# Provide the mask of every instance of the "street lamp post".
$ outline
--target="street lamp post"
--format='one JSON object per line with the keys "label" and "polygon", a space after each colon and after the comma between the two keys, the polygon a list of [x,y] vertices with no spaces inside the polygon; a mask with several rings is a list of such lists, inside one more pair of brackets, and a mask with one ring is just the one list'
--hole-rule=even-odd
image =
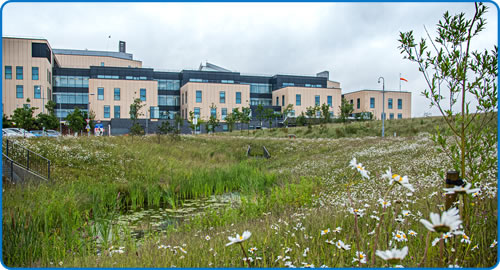
{"label": "street lamp post", "polygon": [[[92,93],[89,93],[88,102],[87,112],[87,116],[90,120],[90,110],[91,112],[90,106],[91,102],[90,101],[90,96],[94,96],[96,94]],[[90,136],[90,127],[87,131],[88,134],[86,135]],[[90,125],[90,121],[86,124],[89,125]]]}
{"label": "street lamp post", "polygon": [[383,110],[382,115],[382,138],[384,137],[384,133],[385,129],[384,125],[385,117],[385,79],[383,77],[379,77],[378,82],[379,84],[381,79],[382,79],[383,89],[383,99],[382,106]]}

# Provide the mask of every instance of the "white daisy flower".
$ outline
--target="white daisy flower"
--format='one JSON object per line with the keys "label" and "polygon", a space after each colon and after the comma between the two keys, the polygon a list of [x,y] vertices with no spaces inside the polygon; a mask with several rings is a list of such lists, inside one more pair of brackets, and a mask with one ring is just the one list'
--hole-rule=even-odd
{"label": "white daisy flower", "polygon": [[459,241],[463,243],[469,244],[471,243],[470,239],[464,232],[462,235],[462,239]]}
{"label": "white daisy flower", "polygon": [[462,222],[459,215],[459,210],[456,208],[452,208],[447,211],[443,212],[441,216],[436,213],[431,213],[430,216],[431,222],[424,219],[420,219],[420,221],[428,230],[432,231],[441,232],[445,233],[457,229]]}
{"label": "white daisy flower", "polygon": [[250,238],[251,234],[252,233],[248,231],[244,231],[242,235],[237,234],[236,237],[228,237],[228,238],[230,242],[225,245],[228,246],[229,246],[236,243],[240,243]]}
{"label": "white daisy flower", "polygon": [[358,171],[362,176],[363,177],[369,179],[369,172],[365,170],[361,163],[357,163],[356,160],[356,158],[353,158],[350,162],[350,166],[353,168],[358,170]]}
{"label": "white daisy flower", "polygon": [[415,237],[417,234],[415,231],[411,230],[410,231],[409,229],[408,234]]}
{"label": "white daisy flower", "polygon": [[408,253],[408,247],[406,246],[400,250],[395,248],[388,250],[383,251],[377,250],[375,254],[384,260],[387,261],[391,264],[395,264],[398,263],[405,258],[405,257]]}
{"label": "white daisy flower", "polygon": [[402,231],[397,231],[394,233],[393,231],[393,237],[396,241],[400,242],[404,241],[408,241],[408,240],[405,233]]}
{"label": "white daisy flower", "polygon": [[339,240],[336,243],[337,248],[345,250],[350,250],[350,245],[345,244],[343,241]]}
{"label": "white daisy flower", "polygon": [[208,242],[211,238],[210,237],[210,236],[207,235],[205,238]]}
{"label": "white daisy flower", "polygon": [[497,241],[495,239],[492,244],[491,243],[490,248],[492,248],[496,246],[497,245]]}
{"label": "white daisy flower", "polygon": [[384,199],[380,198],[378,201],[381,205],[383,208],[389,207],[391,204],[391,202],[389,201],[385,201]]}
{"label": "white daisy flower", "polygon": [[259,249],[255,248],[257,247],[253,247],[247,250],[252,254]]}
{"label": "white daisy flower", "polygon": [[394,182],[408,189],[412,192],[414,192],[414,190],[413,185],[410,184],[407,176],[403,176],[403,177],[397,174],[393,174],[391,171],[391,168],[389,167],[385,174],[382,175],[382,178],[385,178],[390,180],[389,184],[392,185]]}
{"label": "white daisy flower", "polygon": [[471,189],[472,184],[468,183],[464,186],[456,186],[452,188],[443,188],[444,191],[446,191],[446,194],[472,194],[476,193],[480,191],[480,189],[478,188]]}
{"label": "white daisy flower", "polygon": [[366,264],[366,257],[365,253],[357,251],[356,252],[356,256],[357,257],[353,258],[353,262],[357,262],[356,261],[360,263],[361,264]]}
{"label": "white daisy flower", "polygon": [[321,230],[321,235],[324,235],[329,233],[330,232],[330,228],[327,228],[329,229]]}

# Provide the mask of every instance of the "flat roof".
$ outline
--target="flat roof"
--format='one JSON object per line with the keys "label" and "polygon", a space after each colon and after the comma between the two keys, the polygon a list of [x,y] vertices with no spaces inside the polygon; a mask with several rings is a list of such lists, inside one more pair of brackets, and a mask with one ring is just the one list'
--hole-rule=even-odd
{"label": "flat roof", "polygon": [[73,55],[94,56],[101,56],[118,58],[127,60],[131,60],[138,61],[133,59],[133,55],[129,53],[116,52],[108,51],[99,51],[85,50],[63,49],[53,49],[54,54],[69,55]]}
{"label": "flat roof", "polygon": [[[344,93],[344,95],[349,94],[360,92],[369,91],[378,92],[382,92],[382,90],[378,90],[362,89],[364,90],[359,90],[346,93]],[[390,90],[384,90],[385,92],[389,92],[406,93],[410,93],[411,95],[411,92],[409,91]]]}

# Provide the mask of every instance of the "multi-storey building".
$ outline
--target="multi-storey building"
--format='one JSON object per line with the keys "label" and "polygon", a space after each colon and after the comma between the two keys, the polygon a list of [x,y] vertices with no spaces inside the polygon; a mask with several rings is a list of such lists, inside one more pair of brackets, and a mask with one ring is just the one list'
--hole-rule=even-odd
{"label": "multi-storey building", "polygon": [[374,119],[382,119],[383,105],[382,107],[383,99],[383,95],[385,95],[385,103],[384,101],[386,119],[396,119],[411,118],[411,92],[399,91],[387,91],[386,89],[384,94],[381,90],[361,90],[344,94],[343,97],[353,105],[353,114],[360,114],[369,112],[373,114]]}
{"label": "multi-storey building", "polygon": [[[279,112],[292,103],[293,109],[288,116],[299,115],[309,107],[326,104],[330,107],[330,115],[336,116],[340,113],[341,95],[340,83],[329,80],[329,75],[327,71],[319,73],[315,76],[282,75],[266,76],[247,75],[225,69],[209,63],[202,65],[196,70],[182,70],[178,72],[166,72],[142,67],[142,62],[134,59],[132,54],[126,52],[125,42],[119,41],[119,52],[82,50],[52,49],[48,41],[43,39],[36,39],[3,37],[2,49],[4,78],[2,85],[3,97],[3,113],[10,117],[16,108],[23,106],[37,106],[36,114],[44,111],[44,106],[50,99],[56,102],[56,116],[62,120],[75,108],[95,112],[95,119],[104,122],[111,122],[115,119],[130,119],[129,109],[134,99],[140,98],[144,105],[140,112],[140,119],[172,119],[176,113],[188,120],[191,111],[195,116],[206,120],[212,115],[223,121],[227,115],[237,108],[250,107],[254,113],[259,104]],[[401,111],[403,118],[410,117],[410,103],[404,95],[405,109]],[[358,106],[355,110],[371,111]]]}

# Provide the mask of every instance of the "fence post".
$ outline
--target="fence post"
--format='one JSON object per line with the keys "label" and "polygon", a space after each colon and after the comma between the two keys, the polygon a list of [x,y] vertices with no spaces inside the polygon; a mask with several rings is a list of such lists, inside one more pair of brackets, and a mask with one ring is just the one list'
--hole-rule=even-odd
{"label": "fence post", "polygon": [[10,168],[11,167],[10,171],[11,177],[11,181],[14,182],[14,176],[13,178],[14,173],[13,166],[13,160],[10,160],[10,166],[11,164]]}
{"label": "fence post", "polygon": [[9,152],[9,141],[7,138],[6,143],[6,155],[8,158]]}
{"label": "fence post", "polygon": [[29,150],[25,150],[27,151],[27,169],[29,170],[30,169],[29,164],[30,159],[29,158]]}
{"label": "fence post", "polygon": [[[460,186],[464,184],[462,180],[459,176],[459,172],[455,171],[448,171],[446,175],[445,184],[446,188],[452,188],[456,186]],[[456,200],[457,195],[455,193],[453,194],[446,194],[445,197],[445,210],[448,210]]]}
{"label": "fence post", "polygon": [[48,167],[47,180],[51,181],[50,180],[50,160],[48,160]]}

